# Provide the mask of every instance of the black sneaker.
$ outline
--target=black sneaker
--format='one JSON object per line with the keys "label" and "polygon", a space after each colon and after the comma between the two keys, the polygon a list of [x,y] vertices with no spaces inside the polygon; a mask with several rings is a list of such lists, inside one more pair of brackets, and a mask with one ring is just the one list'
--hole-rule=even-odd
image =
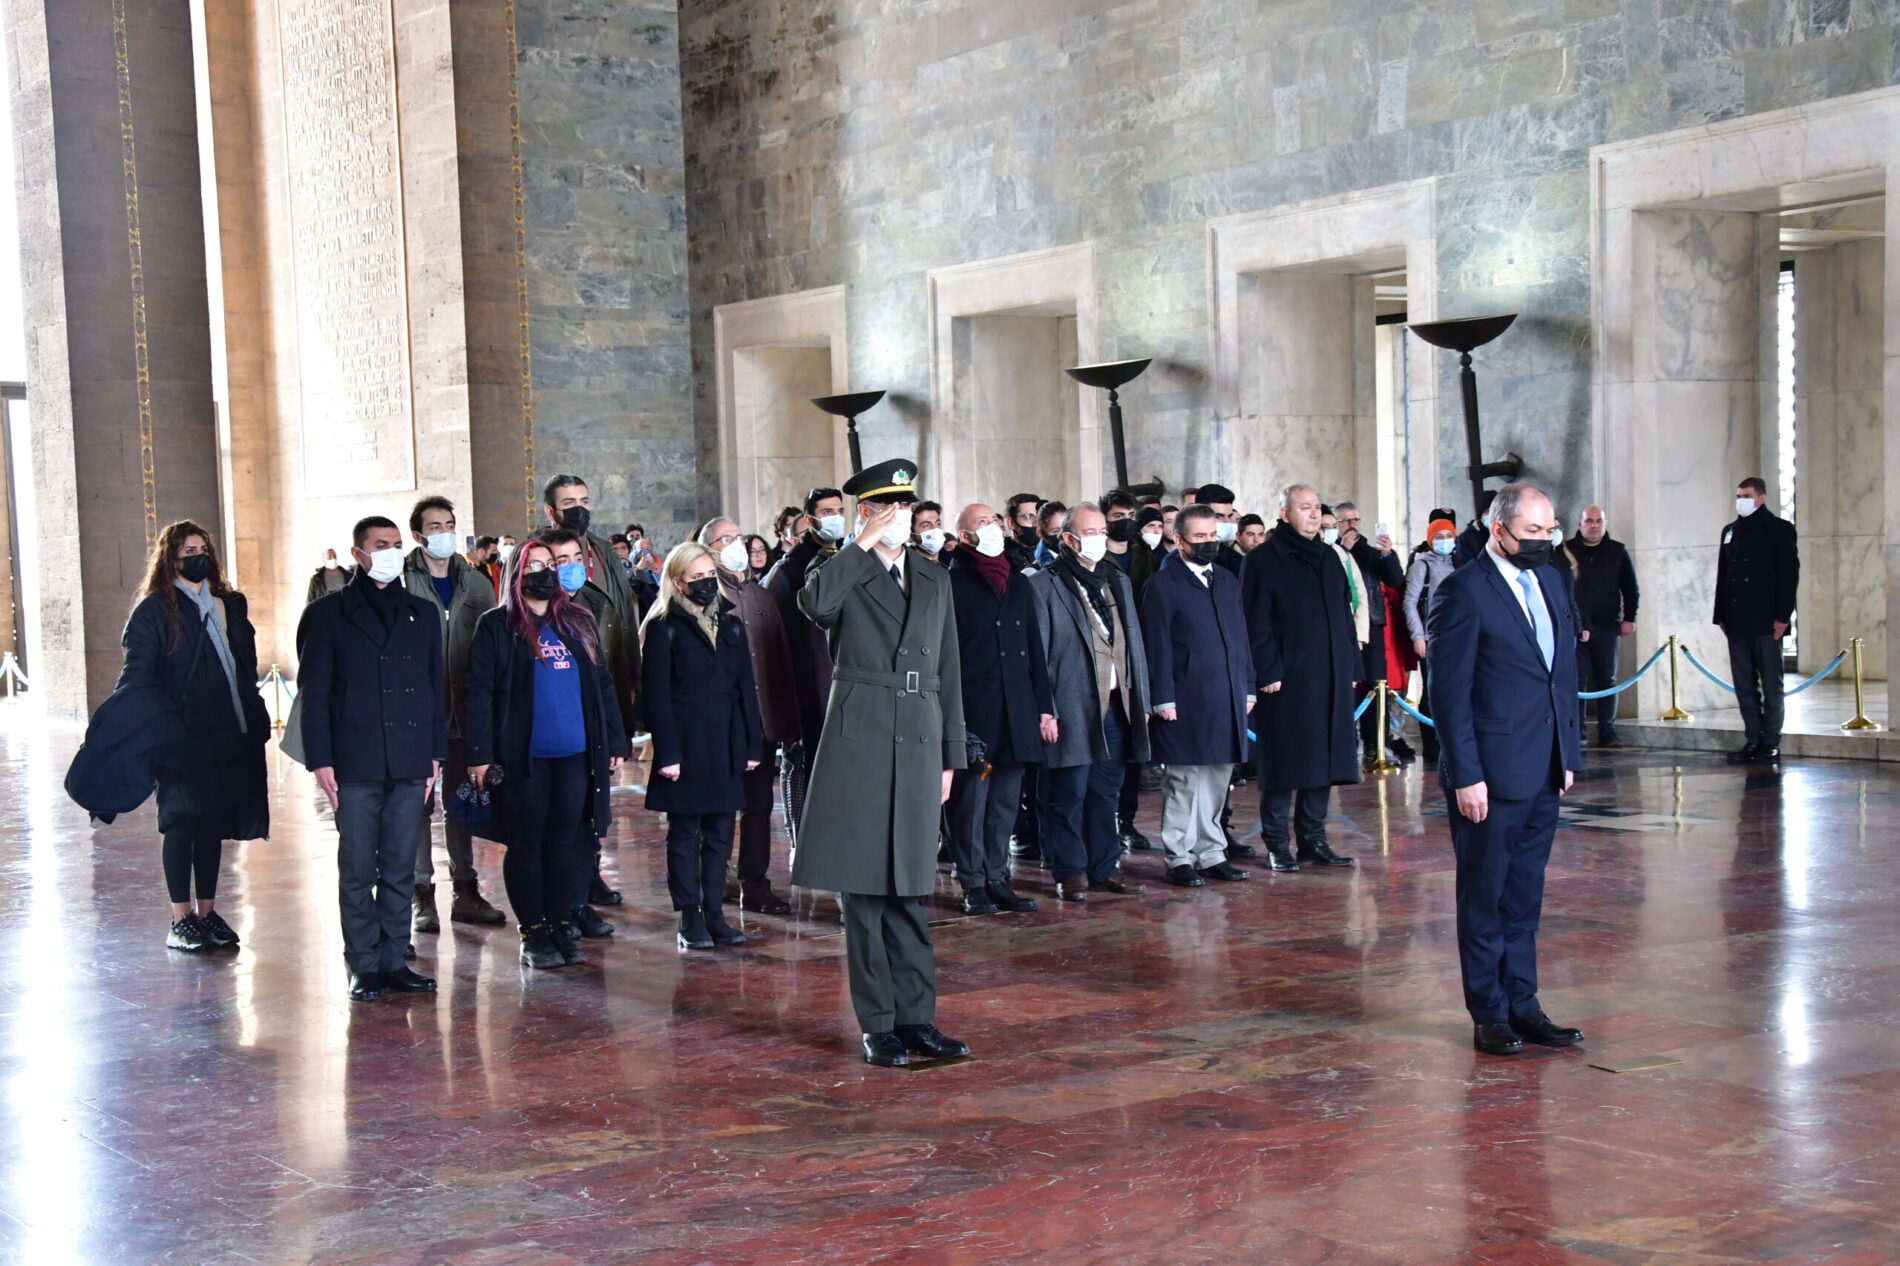
{"label": "black sneaker", "polygon": [[198,917],[203,932],[213,946],[221,948],[238,946],[240,942],[237,934],[215,910]]}
{"label": "black sneaker", "polygon": [[195,914],[189,913],[171,924],[166,941],[167,947],[187,952],[198,952],[210,947],[213,943],[204,925]]}
{"label": "black sneaker", "polygon": [[562,956],[549,935],[549,930],[546,924],[524,925],[520,929],[521,943],[520,960],[523,965],[542,970],[557,968],[565,964]]}
{"label": "black sneaker", "polygon": [[562,964],[567,966],[582,965],[587,961],[583,953],[576,943],[574,926],[566,921],[558,920],[550,920],[546,927],[548,938],[561,958]]}

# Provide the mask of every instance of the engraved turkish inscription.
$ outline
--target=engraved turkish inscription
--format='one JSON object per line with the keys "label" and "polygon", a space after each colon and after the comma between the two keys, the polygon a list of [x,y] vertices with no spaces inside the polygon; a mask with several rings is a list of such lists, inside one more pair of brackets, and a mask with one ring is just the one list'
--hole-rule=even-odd
{"label": "engraved turkish inscription", "polygon": [[296,318],[295,333],[301,400],[305,487],[320,495],[409,489],[415,482],[406,280],[390,0],[279,0],[279,23]]}

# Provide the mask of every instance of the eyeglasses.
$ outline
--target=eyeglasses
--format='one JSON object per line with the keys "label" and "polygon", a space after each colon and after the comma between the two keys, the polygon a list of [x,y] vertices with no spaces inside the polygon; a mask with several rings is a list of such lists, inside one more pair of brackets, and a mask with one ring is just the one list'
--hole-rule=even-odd
{"label": "eyeglasses", "polygon": [[545,571],[555,565],[550,563],[539,561],[533,561],[524,565],[524,573],[532,574]]}

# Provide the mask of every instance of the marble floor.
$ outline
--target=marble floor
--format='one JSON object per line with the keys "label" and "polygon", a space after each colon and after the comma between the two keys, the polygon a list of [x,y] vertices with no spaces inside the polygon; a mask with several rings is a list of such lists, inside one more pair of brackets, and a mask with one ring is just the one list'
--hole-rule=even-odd
{"label": "marble floor", "polygon": [[[274,839],[231,849],[221,905],[245,939],[241,952],[190,957],[163,949],[164,910],[150,810],[95,831],[59,788],[77,733],[0,704],[0,874],[13,915],[1,925],[0,1261],[30,1263],[672,1264],[677,1263],[1578,1263],[1895,1262],[1900,1254],[1900,1040],[1889,1017],[1900,982],[1900,774],[1885,764],[1790,760],[1778,771],[1735,772],[1707,754],[1628,751],[1593,757],[1567,811],[1551,871],[1543,940],[1546,1007],[1588,1031],[1583,1049],[1498,1059],[1474,1054],[1456,990],[1451,867],[1441,802],[1416,769],[1339,796],[1334,842],[1362,859],[1355,873],[1290,875],[973,920],[939,896],[943,1027],[975,1044],[974,1059],[904,1071],[874,1071],[856,1060],[835,921],[748,916],[742,950],[684,957],[671,946],[658,825],[631,791],[607,856],[630,901],[586,968],[531,974],[515,966],[515,933],[449,925],[423,948],[440,996],[354,1007],[343,996],[331,830],[303,771],[276,766]],[[1146,853],[1129,869],[1154,880],[1159,863]]]}

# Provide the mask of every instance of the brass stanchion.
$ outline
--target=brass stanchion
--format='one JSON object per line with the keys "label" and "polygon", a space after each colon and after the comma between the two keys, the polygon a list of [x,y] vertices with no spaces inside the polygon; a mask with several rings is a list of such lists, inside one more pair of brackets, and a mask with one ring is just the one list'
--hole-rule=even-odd
{"label": "brass stanchion", "polygon": [[1403,766],[1386,758],[1386,726],[1387,720],[1386,695],[1389,688],[1384,681],[1375,682],[1376,706],[1376,757],[1368,771],[1381,776],[1401,771]]}
{"label": "brass stanchion", "polygon": [[285,689],[285,681],[277,665],[273,663],[268,671],[266,681],[271,684],[276,705],[272,712],[272,730],[284,731],[286,723],[286,713],[284,701]]}
{"label": "brass stanchion", "polygon": [[1849,732],[1877,732],[1883,730],[1883,726],[1867,717],[1864,710],[1864,692],[1862,666],[1863,639],[1855,636],[1850,643],[1853,671],[1853,683],[1855,702],[1855,714],[1853,718],[1841,724],[1840,729]]}
{"label": "brass stanchion", "polygon": [[1694,718],[1680,707],[1680,701],[1678,655],[1679,644],[1677,635],[1671,634],[1668,638],[1668,651],[1670,671],[1670,707],[1660,715],[1659,719],[1666,722],[1688,722]]}

